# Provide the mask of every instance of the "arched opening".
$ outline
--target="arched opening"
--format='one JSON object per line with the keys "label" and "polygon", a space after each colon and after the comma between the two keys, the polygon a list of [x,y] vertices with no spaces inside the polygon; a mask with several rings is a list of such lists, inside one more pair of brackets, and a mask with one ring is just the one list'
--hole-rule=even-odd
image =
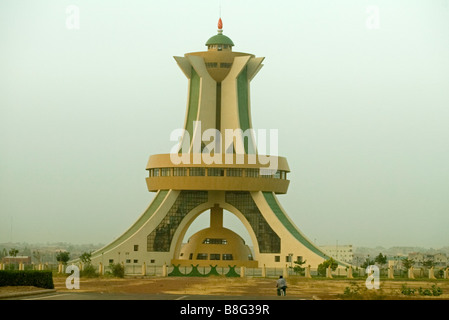
{"label": "arched opening", "polygon": [[191,222],[184,234],[180,248],[175,255],[176,263],[184,265],[218,265],[226,266],[230,264],[241,266],[256,267],[257,263],[254,258],[254,251],[251,237],[245,226],[235,214],[216,205],[212,208],[201,213]]}
{"label": "arched opening", "polygon": [[[223,210],[223,226],[235,232],[241,236],[244,240],[246,244],[253,248],[253,244],[250,235],[248,231],[240,220],[236,215],[231,212],[227,210]],[[210,226],[210,210],[207,210],[199,215],[192,223],[189,227],[182,241],[185,244],[191,236],[197,232]]]}

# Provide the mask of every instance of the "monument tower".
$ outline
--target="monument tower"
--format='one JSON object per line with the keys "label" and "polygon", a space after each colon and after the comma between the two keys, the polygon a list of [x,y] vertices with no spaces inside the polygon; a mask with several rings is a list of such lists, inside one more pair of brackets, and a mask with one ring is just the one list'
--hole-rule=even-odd
{"label": "monument tower", "polygon": [[[314,267],[329,257],[304,236],[288,216],[280,204],[276,195],[286,193],[289,185],[287,176],[290,171],[286,158],[275,156],[264,156],[259,154],[251,122],[250,101],[250,83],[262,67],[264,58],[247,53],[233,51],[234,42],[224,34],[221,17],[218,24],[218,33],[206,41],[207,51],[187,53],[182,57],[173,57],[188,80],[187,109],[179,146],[169,154],[151,155],[147,165],[148,175],[146,179],[148,190],[157,193],[150,205],[132,226],[111,243],[93,253],[91,262],[114,263],[134,263],[160,266],[164,264],[199,265],[223,265],[280,267],[301,257]],[[251,237],[254,255],[237,234],[223,227],[223,209],[231,212],[242,222]],[[200,214],[210,209],[211,227],[196,233],[184,247],[182,242],[189,227]]]}

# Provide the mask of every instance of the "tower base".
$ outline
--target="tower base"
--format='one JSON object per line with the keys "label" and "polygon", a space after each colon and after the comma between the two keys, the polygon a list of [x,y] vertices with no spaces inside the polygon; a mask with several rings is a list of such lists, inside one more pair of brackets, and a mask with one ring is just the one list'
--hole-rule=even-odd
{"label": "tower base", "polygon": [[[223,191],[159,190],[150,205],[134,224],[113,242],[92,253],[91,259],[92,263],[106,265],[112,263],[135,264],[142,264],[158,266],[178,262],[184,237],[192,222],[203,212],[215,208],[224,209],[234,214],[243,224],[249,233],[253,246],[254,254],[253,261],[259,266],[282,268],[287,263],[291,263],[300,258],[308,265],[315,267],[330,257],[304,236],[287,215],[273,192]],[[228,264],[235,265],[240,261],[229,260]],[[347,266],[346,262],[337,262],[342,266]]]}

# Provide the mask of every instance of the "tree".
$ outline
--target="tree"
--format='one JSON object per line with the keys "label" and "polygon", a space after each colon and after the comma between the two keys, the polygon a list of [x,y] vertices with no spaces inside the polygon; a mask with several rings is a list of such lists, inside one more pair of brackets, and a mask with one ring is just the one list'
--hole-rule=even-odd
{"label": "tree", "polygon": [[433,259],[424,259],[422,263],[424,267],[429,269],[435,266],[435,261],[434,263]]}
{"label": "tree", "polygon": [[411,259],[406,258],[402,260],[402,265],[405,270],[407,270],[411,268],[415,263],[416,262],[412,259]]}
{"label": "tree", "polygon": [[326,260],[318,266],[318,273],[323,276],[326,276],[326,271],[329,266],[331,267],[332,271],[336,270],[337,266],[338,268],[338,263],[332,258],[328,258],[330,259]]}
{"label": "tree", "polygon": [[82,263],[86,264],[90,264],[91,260],[91,252],[84,252],[84,253],[79,256],[81,257],[79,257]]}
{"label": "tree", "polygon": [[298,257],[297,261],[294,261],[295,266],[293,267],[293,271],[297,274],[304,272],[305,268],[301,267],[306,263],[307,260],[302,261],[302,257]]}
{"label": "tree", "polygon": [[13,248],[9,250],[9,255],[13,257],[16,257],[19,252],[20,251],[14,248]]}
{"label": "tree", "polygon": [[40,265],[42,256],[41,253],[38,251],[40,250],[37,250],[33,251],[33,256],[37,261]]}
{"label": "tree", "polygon": [[2,258],[8,255],[8,253],[6,249],[7,248],[3,248],[3,249],[0,253],[0,258]]}
{"label": "tree", "polygon": [[58,255],[57,253],[56,256],[56,260],[59,262],[64,263],[62,264],[66,265],[70,258],[70,253],[66,251],[59,251]]}
{"label": "tree", "polygon": [[365,262],[362,262],[364,263],[360,266],[363,268],[367,268],[370,265],[375,265],[375,260],[371,260],[368,258],[370,257],[366,258]]}
{"label": "tree", "polygon": [[90,278],[94,277],[98,277],[99,275],[96,270],[96,269],[91,263],[91,252],[84,252],[84,253],[79,256],[81,257],[79,257],[82,263],[84,264],[83,269],[81,272],[81,276],[84,277]]}
{"label": "tree", "polygon": [[382,253],[379,253],[378,257],[377,255],[374,261],[380,265],[381,267],[386,264],[387,264],[387,257],[386,255],[382,255]]}

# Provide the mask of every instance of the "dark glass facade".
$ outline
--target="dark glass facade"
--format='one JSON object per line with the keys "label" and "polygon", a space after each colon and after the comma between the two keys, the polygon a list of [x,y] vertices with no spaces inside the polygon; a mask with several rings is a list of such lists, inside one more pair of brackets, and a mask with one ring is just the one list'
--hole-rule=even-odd
{"label": "dark glass facade", "polygon": [[228,191],[225,196],[225,201],[239,210],[245,216],[252,228],[256,236],[258,242],[260,253],[279,253],[281,242],[279,236],[274,232],[257,207],[249,192],[234,192]]}
{"label": "dark glass facade", "polygon": [[208,191],[181,191],[177,199],[160,224],[147,237],[147,251],[152,252],[169,252],[173,236],[182,220],[189,212],[199,205],[208,201]]}

